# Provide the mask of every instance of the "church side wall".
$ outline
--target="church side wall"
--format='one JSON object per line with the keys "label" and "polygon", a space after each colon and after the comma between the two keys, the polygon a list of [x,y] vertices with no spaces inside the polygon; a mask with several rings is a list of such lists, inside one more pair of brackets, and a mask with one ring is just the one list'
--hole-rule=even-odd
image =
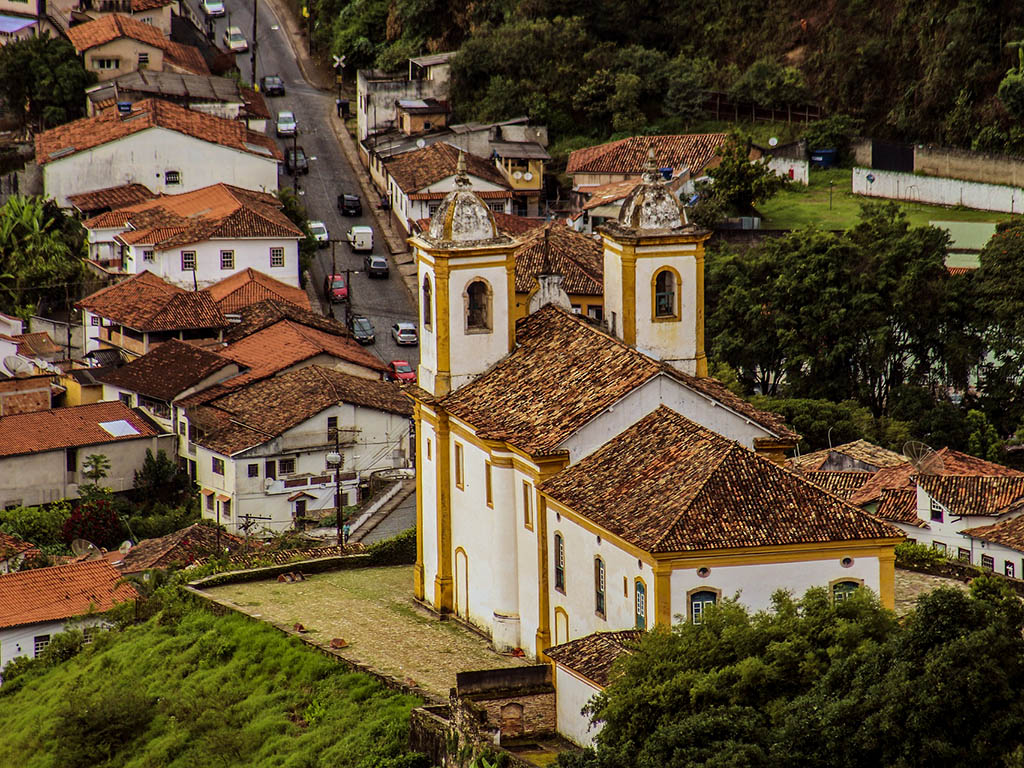
{"label": "church side wall", "polygon": [[[696,355],[697,292],[695,246],[676,245],[672,247],[675,252],[661,252],[649,246],[638,248],[636,267],[636,314],[637,330],[636,345],[638,349],[657,359],[667,360],[694,359]],[[656,273],[665,268],[671,268],[678,275],[680,284],[675,287],[679,312],[678,319],[654,318],[653,310],[654,292],[652,286]],[[688,251],[681,254],[675,249],[684,249]]]}
{"label": "church side wall", "polygon": [[424,418],[417,425],[417,440],[420,441],[419,452],[421,463],[417,470],[421,476],[421,497],[417,502],[422,510],[422,525],[421,534],[424,574],[424,595],[426,602],[433,604],[434,592],[434,583],[438,568],[437,553],[438,548],[437,533],[437,454],[437,436],[433,425]]}

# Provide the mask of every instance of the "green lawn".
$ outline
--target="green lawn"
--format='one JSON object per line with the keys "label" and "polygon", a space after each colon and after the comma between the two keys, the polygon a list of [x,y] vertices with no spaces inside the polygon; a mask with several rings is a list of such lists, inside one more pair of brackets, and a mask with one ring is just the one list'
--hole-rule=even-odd
{"label": "green lawn", "polygon": [[[822,229],[848,229],[857,223],[861,203],[872,199],[851,194],[852,171],[848,169],[812,170],[809,187],[793,184],[770,200],[758,206],[763,218],[762,227],[768,229],[798,229],[812,224]],[[995,222],[1008,218],[1008,214],[905,202],[900,202],[912,225],[923,226],[932,221]]]}

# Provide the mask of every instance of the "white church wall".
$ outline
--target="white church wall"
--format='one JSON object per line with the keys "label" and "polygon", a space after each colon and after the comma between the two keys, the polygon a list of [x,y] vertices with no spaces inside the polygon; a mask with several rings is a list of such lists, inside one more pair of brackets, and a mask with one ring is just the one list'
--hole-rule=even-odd
{"label": "white church wall", "polygon": [[591,728],[589,718],[581,713],[582,708],[601,690],[560,665],[555,665],[555,681],[557,693],[556,706],[556,728],[561,735],[580,746],[591,746],[600,727]]}

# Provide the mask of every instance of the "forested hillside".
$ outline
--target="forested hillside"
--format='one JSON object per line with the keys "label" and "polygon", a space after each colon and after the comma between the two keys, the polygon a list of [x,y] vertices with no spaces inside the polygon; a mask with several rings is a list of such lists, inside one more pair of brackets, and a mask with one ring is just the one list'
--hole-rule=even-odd
{"label": "forested hillside", "polygon": [[556,139],[576,134],[603,136],[616,132],[681,129],[694,115],[702,90],[711,89],[767,105],[817,103],[829,113],[859,117],[871,135],[992,150],[1024,152],[1024,130],[1014,118],[1024,104],[1024,74],[1017,74],[1018,50],[1024,37],[1024,5],[1003,0],[896,0],[886,3],[857,0],[824,4],[807,0],[723,0],[719,2],[639,0],[627,3],[611,0],[311,0],[316,44],[348,57],[349,66],[391,68],[420,53],[459,49],[454,65],[452,97],[458,119],[496,119],[524,113],[548,125]]}

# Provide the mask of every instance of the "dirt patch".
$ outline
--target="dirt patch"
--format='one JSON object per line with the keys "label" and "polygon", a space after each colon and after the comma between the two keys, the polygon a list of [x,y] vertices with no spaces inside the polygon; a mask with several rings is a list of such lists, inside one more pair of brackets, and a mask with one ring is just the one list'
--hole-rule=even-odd
{"label": "dirt patch", "polygon": [[341,654],[401,680],[410,680],[444,699],[454,685],[456,672],[522,665],[522,660],[494,652],[483,638],[454,622],[439,620],[415,606],[412,600],[413,571],[410,566],[339,571],[311,575],[306,581],[291,583],[264,581],[217,586],[204,591],[239,608],[242,612],[289,627],[300,623],[318,643],[327,646],[333,638],[343,638],[348,644]]}
{"label": "dirt patch", "polygon": [[963,590],[968,590],[968,585],[961,581],[897,568],[895,574],[895,611],[897,615],[902,616],[910,612],[915,606],[917,598],[921,595],[931,591],[940,586],[949,586]]}

